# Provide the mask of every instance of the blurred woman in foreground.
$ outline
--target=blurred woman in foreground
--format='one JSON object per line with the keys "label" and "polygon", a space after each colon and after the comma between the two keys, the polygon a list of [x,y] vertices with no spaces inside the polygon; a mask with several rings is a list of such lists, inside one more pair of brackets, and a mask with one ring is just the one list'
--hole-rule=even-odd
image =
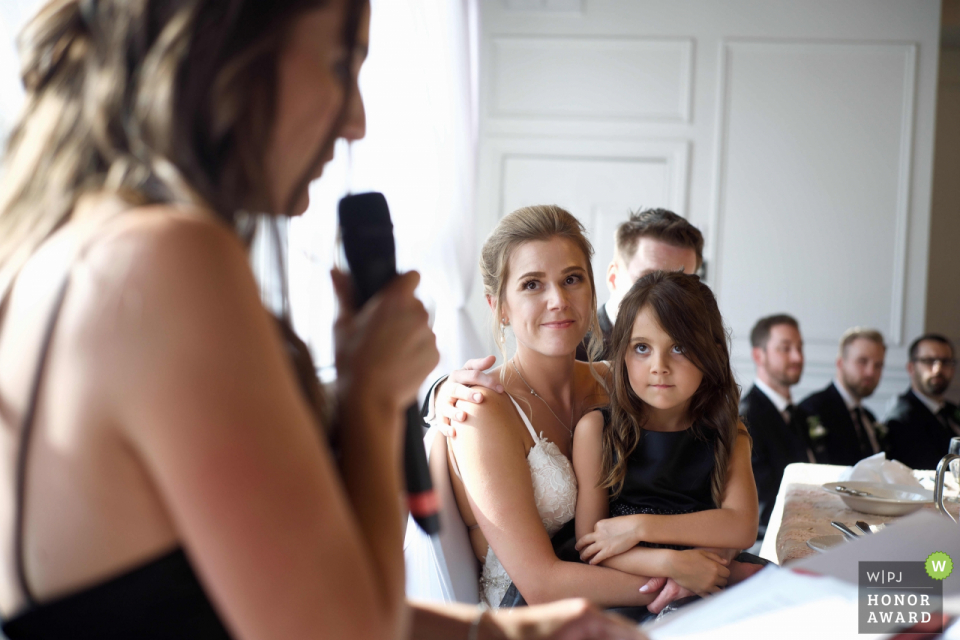
{"label": "blurred woman in foreground", "polygon": [[[413,295],[419,277],[405,273],[355,315],[347,302],[337,322],[337,411],[322,400],[304,344],[263,309],[247,257],[253,214],[297,215],[307,208],[307,184],[319,176],[337,138],[362,138],[365,115],[355,81],[367,49],[369,6],[355,1],[53,0],[26,26],[20,44],[27,106],[9,141],[0,190],[0,449],[7,470],[0,482],[0,608],[8,638],[329,638],[472,637],[634,637],[634,632],[576,602],[506,620],[461,609],[410,607],[404,602],[399,470],[402,411],[438,358],[425,311]],[[334,462],[323,431],[338,425],[342,455]],[[349,280],[334,274],[341,301],[350,300]]]}

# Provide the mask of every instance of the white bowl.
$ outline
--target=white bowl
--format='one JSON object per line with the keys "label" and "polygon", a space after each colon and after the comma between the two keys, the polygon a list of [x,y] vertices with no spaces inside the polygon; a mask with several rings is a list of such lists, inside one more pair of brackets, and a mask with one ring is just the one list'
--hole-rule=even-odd
{"label": "white bowl", "polygon": [[[838,481],[821,485],[824,490],[840,497],[848,507],[854,510],[875,515],[900,516],[911,513],[933,502],[933,492],[922,488],[902,485],[853,481]],[[871,496],[858,496],[838,491],[836,487],[843,487],[847,489],[869,493]]]}

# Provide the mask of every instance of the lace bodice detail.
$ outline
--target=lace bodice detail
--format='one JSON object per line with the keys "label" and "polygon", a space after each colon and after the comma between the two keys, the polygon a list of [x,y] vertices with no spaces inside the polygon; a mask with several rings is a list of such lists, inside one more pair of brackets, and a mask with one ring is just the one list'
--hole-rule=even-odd
{"label": "lace bodice detail", "polygon": [[563,455],[556,444],[541,436],[526,458],[530,467],[535,499],[541,520],[549,536],[553,536],[561,527],[574,517],[576,506],[578,485],[570,460]]}
{"label": "lace bodice detail", "polygon": [[[521,410],[517,407],[518,411],[534,437],[535,444],[528,453],[527,460],[530,469],[535,501],[543,525],[548,535],[552,536],[565,524],[574,517],[577,498],[577,482],[570,460],[563,455],[557,445],[542,436],[538,437],[532,433],[532,427]],[[491,608],[497,608],[512,581],[493,551],[492,546],[488,548],[480,580],[480,588],[483,599]]]}

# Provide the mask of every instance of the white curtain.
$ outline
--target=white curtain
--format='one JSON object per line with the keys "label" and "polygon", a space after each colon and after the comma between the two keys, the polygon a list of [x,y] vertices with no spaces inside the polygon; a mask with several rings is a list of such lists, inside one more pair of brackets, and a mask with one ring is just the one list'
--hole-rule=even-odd
{"label": "white curtain", "polygon": [[345,192],[382,191],[389,202],[395,229],[399,270],[418,269],[423,277],[418,294],[431,312],[441,354],[438,372],[447,372],[469,358],[482,355],[482,345],[464,309],[477,265],[474,205],[476,153],[476,0],[376,0],[372,1],[371,50],[359,82],[367,112],[367,135],[351,148],[341,142],[322,179],[311,188],[311,207],[305,215],[291,222],[289,233],[289,268],[293,322],[298,332],[309,343],[324,377],[332,377],[331,327],[335,312],[328,272],[339,256],[335,247],[336,203]]}
{"label": "white curtain", "polygon": [[[469,358],[483,355],[483,347],[464,308],[477,267],[474,203],[477,125],[476,103],[477,87],[477,0],[372,0],[371,50],[359,82],[367,110],[367,137],[349,148],[340,144],[322,179],[311,187],[311,205],[306,215],[280,227],[287,235],[286,254],[293,322],[299,334],[307,341],[324,378],[333,377],[331,329],[335,314],[334,296],[328,273],[338,258],[335,242],[337,201],[348,191],[379,190],[386,195],[394,220],[399,269],[419,269],[423,278],[418,294],[431,312],[442,358],[436,373],[449,371]],[[6,135],[22,103],[14,36],[41,4],[41,0],[0,0],[0,135]],[[279,291],[273,240],[263,223],[251,259],[264,290],[264,301],[277,308]]]}
{"label": "white curtain", "polygon": [[4,141],[21,109],[24,95],[20,77],[20,62],[16,47],[16,37],[29,18],[33,16],[41,6],[41,0],[0,0],[0,142]]}

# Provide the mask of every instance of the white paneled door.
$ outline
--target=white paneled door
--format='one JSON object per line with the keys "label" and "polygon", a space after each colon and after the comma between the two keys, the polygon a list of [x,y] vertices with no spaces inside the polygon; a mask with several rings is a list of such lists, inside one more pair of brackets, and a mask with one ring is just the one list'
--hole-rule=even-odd
{"label": "white paneled door", "polygon": [[[754,377],[746,338],[756,318],[783,311],[797,316],[807,343],[808,364],[797,395],[825,386],[832,376],[838,336],[851,325],[880,328],[890,345],[883,384],[869,403],[877,411],[906,387],[906,344],[924,328],[940,4],[938,0],[604,0],[569,2],[481,1],[479,244],[501,216],[523,205],[553,203],[569,208],[586,225],[596,248],[594,271],[600,280],[612,255],[614,228],[633,208],[666,207],[688,218],[705,233],[708,283],[715,289],[733,338],[735,367],[743,386]],[[470,306],[477,326],[489,326],[478,277]],[[608,294],[601,283],[601,303]]]}

